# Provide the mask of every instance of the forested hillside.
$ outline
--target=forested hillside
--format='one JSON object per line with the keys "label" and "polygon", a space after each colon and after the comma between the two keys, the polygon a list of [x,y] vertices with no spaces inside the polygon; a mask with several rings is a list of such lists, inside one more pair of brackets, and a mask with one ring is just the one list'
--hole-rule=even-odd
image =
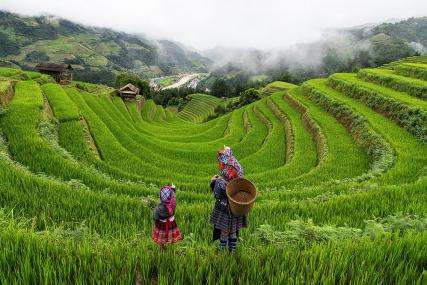
{"label": "forested hillside", "polygon": [[154,41],[145,37],[132,35],[107,29],[88,27],[51,16],[27,17],[0,11],[0,65],[31,69],[38,63],[42,62],[69,63],[77,70],[76,79],[86,81],[108,84],[112,84],[116,73],[126,71],[135,73],[144,78],[175,74],[182,72],[206,72],[210,61],[197,53],[170,41]]}
{"label": "forested hillside", "polygon": [[[321,39],[313,42],[296,44],[286,49],[267,50],[245,49],[231,49],[223,47],[212,48],[203,54],[219,64],[211,74],[206,85],[213,89],[219,87],[221,92],[237,95],[241,90],[242,85],[249,88],[262,78],[268,78],[272,80],[281,80],[298,84],[312,78],[325,77],[337,72],[349,72],[356,71],[361,68],[372,67],[377,67],[409,56],[420,55],[427,53],[427,17],[418,17],[391,23],[371,24],[348,28],[334,29],[325,32]],[[216,80],[220,80],[217,85],[214,84]]]}

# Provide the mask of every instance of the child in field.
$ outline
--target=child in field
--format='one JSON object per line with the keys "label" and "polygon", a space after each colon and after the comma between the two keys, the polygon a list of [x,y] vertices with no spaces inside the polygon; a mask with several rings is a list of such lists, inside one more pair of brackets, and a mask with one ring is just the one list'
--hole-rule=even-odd
{"label": "child in field", "polygon": [[162,247],[166,244],[170,244],[175,243],[183,239],[182,237],[175,220],[174,215],[176,205],[175,190],[175,186],[174,185],[170,186],[163,186],[160,191],[160,203],[154,208],[153,213],[155,225],[152,232],[152,240]]}
{"label": "child in field", "polygon": [[229,208],[227,195],[226,194],[226,185],[233,179],[239,177],[243,177],[243,170],[241,166],[233,155],[230,147],[224,147],[223,150],[218,151],[217,156],[220,174],[213,177],[211,183],[211,188],[216,199],[213,211],[211,215],[210,221],[214,226],[213,240],[219,239],[221,249],[225,249],[228,241],[228,248],[231,253],[235,252],[237,245],[237,239],[239,231],[242,228],[247,227],[248,223],[246,216],[238,217],[233,216]]}

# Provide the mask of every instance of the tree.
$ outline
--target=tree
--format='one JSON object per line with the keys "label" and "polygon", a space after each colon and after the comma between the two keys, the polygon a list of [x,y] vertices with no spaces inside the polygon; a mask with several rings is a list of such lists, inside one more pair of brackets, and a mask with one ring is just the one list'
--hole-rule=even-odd
{"label": "tree", "polygon": [[221,98],[222,97],[230,97],[231,93],[231,89],[227,82],[223,79],[221,78],[215,80],[211,88],[211,93],[213,96]]}
{"label": "tree", "polygon": [[329,48],[326,53],[322,60],[323,67],[327,75],[328,74],[329,75],[334,73],[346,71],[348,69],[345,63],[339,56],[337,52],[334,48]]}
{"label": "tree", "polygon": [[239,106],[243,106],[249,104],[262,98],[262,96],[258,90],[253,88],[251,88],[241,93],[241,95],[239,99]]}
{"label": "tree", "polygon": [[80,56],[75,56],[72,58],[64,58],[64,63],[67,64],[80,65],[84,66],[89,67],[85,62]]}
{"label": "tree", "polygon": [[19,45],[14,41],[9,38],[8,34],[5,33],[0,31],[0,56],[15,55],[19,54],[20,52]]}
{"label": "tree", "polygon": [[172,106],[178,106],[180,102],[179,99],[180,98],[174,97],[170,99],[167,103],[167,105]]}
{"label": "tree", "polygon": [[373,58],[374,56],[374,61],[376,65],[381,65],[407,57],[415,54],[415,50],[405,42],[402,40],[389,36],[385,34],[378,34],[370,39],[372,48]]}
{"label": "tree", "polygon": [[40,62],[46,62],[50,60],[50,59],[46,52],[38,51],[32,51],[26,55],[25,60],[25,61],[37,63]]}
{"label": "tree", "polygon": [[294,76],[289,70],[287,67],[283,67],[279,69],[272,69],[274,70],[270,71],[271,77],[273,81],[282,81],[292,83],[301,83],[299,82],[295,82],[296,80],[294,77]]}
{"label": "tree", "polygon": [[115,78],[114,74],[110,71],[106,69],[97,70],[85,69],[84,70],[80,70],[77,72],[75,72],[75,79],[81,81],[97,84],[104,84],[109,86],[113,86],[115,79]]}
{"label": "tree", "polygon": [[358,50],[355,54],[352,60],[351,64],[353,69],[357,69],[371,67],[373,66],[373,60],[371,55],[368,50]]}

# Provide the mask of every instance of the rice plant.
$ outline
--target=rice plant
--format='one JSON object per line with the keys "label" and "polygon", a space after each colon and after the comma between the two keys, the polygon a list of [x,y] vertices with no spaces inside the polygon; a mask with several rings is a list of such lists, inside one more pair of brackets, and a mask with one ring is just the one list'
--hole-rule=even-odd
{"label": "rice plant", "polygon": [[[0,68],[0,99],[0,254],[0,281],[6,284],[51,284],[64,283],[93,284],[425,284],[427,230],[427,146],[425,140],[425,64],[422,57],[390,64],[394,70],[368,69],[355,74],[335,74],[328,79],[310,80],[299,86],[276,81],[261,90],[265,98],[210,121],[204,122],[220,99],[196,95],[178,116],[151,101],[123,102],[109,87],[75,81],[68,87],[46,82],[42,74],[5,68]],[[214,200],[209,187],[210,177],[217,173],[216,151],[230,145],[244,168],[246,176],[258,186],[258,198],[249,216],[250,227],[240,232],[237,253],[233,255],[219,251],[212,241],[212,228],[208,223]],[[177,185],[176,218],[184,238],[183,242],[162,250],[152,242],[150,236],[153,224],[152,209],[158,202],[159,186],[170,183]]]}

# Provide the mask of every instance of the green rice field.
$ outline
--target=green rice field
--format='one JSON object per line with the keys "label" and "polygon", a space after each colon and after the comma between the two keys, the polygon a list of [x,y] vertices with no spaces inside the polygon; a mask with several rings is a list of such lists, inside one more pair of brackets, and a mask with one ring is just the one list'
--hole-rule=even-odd
{"label": "green rice field", "polygon": [[[60,86],[44,75],[0,67],[0,280],[6,284],[427,284],[427,63],[415,57],[376,69],[363,69],[356,73],[339,73],[324,79],[309,80],[300,86],[277,82],[262,91],[264,98],[213,120],[205,120],[223,100],[206,94],[194,94],[182,111],[175,113],[147,99],[142,106],[111,95],[111,90],[102,86],[79,84]],[[218,250],[217,244],[212,242],[212,226],[208,223],[214,200],[209,185],[211,177],[218,172],[215,153],[225,145],[230,146],[244,169],[246,177],[257,186],[257,200],[248,217],[250,226],[240,232],[237,252],[232,255]],[[185,240],[162,251],[151,239],[153,204],[158,203],[159,187],[171,183],[177,186],[176,220]]]}

